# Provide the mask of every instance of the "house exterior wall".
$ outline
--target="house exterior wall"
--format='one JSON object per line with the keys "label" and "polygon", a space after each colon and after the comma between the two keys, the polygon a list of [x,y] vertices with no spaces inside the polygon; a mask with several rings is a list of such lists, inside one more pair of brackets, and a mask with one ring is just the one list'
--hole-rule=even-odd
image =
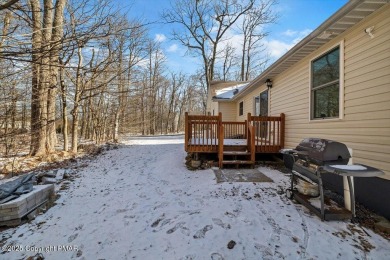
{"label": "house exterior wall", "polygon": [[211,115],[218,115],[219,112],[221,112],[223,111],[219,111],[219,102],[210,101],[210,103],[208,101],[208,104],[210,104],[208,108],[207,111],[209,111]]}
{"label": "house exterior wall", "polygon": [[238,110],[236,110],[236,104],[231,102],[219,102],[219,112],[223,113],[222,114],[222,120],[225,121],[236,121],[236,119],[238,115]]}
{"label": "house exterior wall", "polygon": [[[247,114],[250,113],[253,115],[254,115],[254,99],[255,97],[261,95],[259,94],[267,89],[264,83],[254,90],[243,97],[237,100],[236,106],[237,112],[239,108],[239,103],[243,101],[244,111],[243,109],[243,114],[242,116],[238,116],[238,111],[237,114],[237,121],[243,121],[247,119]],[[269,114],[272,115],[274,114]]]}
{"label": "house exterior wall", "polygon": [[[382,178],[390,180],[390,4],[388,4],[331,41],[309,55],[273,79],[273,86],[269,93],[269,115],[276,116],[283,112],[286,116],[286,128],[285,144],[286,148],[294,148],[303,138],[312,137],[319,137],[335,140],[346,143],[353,151],[354,163],[366,164],[383,170],[387,174]],[[311,71],[311,62],[336,46],[340,46],[340,52],[342,56],[340,84],[341,117],[337,119],[310,119]],[[254,113],[254,98],[266,89],[265,84],[261,84],[256,89],[231,103],[234,107],[223,103],[226,108],[218,110],[224,114],[235,114],[235,121],[244,121],[247,117],[247,112]],[[365,29],[374,25],[374,39],[365,33]],[[240,101],[244,101],[244,109],[242,117],[238,115]],[[229,116],[229,120],[234,118]]]}
{"label": "house exterior wall", "polygon": [[[291,148],[295,147],[303,138],[316,137],[331,139],[346,143],[353,151],[354,162],[366,164],[384,170],[386,174],[384,178],[390,180],[390,4],[386,6],[373,14],[304,59],[277,77],[273,79],[273,87],[270,93],[270,115],[276,115],[284,112],[286,116],[286,129],[285,146]],[[310,120],[310,67],[311,61],[339,44],[344,54],[343,82],[341,82],[341,104],[343,113],[340,119],[330,119]],[[364,31],[368,27],[374,26],[374,38],[370,38]],[[247,99],[252,99],[250,93]],[[246,108],[252,105],[247,104]]]}

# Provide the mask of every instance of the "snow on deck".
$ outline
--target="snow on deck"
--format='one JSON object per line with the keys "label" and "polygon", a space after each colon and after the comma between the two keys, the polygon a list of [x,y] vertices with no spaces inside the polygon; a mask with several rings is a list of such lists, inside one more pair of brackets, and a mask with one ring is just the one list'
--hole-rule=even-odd
{"label": "snow on deck", "polygon": [[[323,222],[303,207],[288,200],[284,194],[279,195],[279,190],[289,187],[289,178],[278,171],[263,167],[258,169],[272,179],[273,183],[217,183],[212,170],[188,171],[184,165],[185,157],[183,136],[171,136],[169,137],[145,137],[129,138],[123,148],[109,151],[90,162],[88,166],[79,170],[80,177],[70,184],[70,189],[60,192],[61,197],[53,208],[33,221],[16,228],[3,231],[1,236],[5,242],[2,248],[15,250],[0,255],[0,259],[18,259],[33,255],[40,251],[46,259],[313,259],[390,259],[390,242],[368,230],[369,237],[358,225],[345,221]],[[369,252],[362,251],[362,245],[371,245],[375,247]],[[228,249],[227,244],[232,240],[237,242],[233,249]]]}

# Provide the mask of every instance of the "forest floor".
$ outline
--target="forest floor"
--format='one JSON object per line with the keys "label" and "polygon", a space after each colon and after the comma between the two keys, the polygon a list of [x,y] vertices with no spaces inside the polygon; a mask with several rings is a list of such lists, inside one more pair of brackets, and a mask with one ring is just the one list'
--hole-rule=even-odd
{"label": "forest floor", "polygon": [[40,254],[46,259],[390,259],[390,241],[371,231],[349,221],[322,221],[302,206],[291,202],[279,191],[288,187],[289,177],[277,170],[259,166],[260,171],[274,182],[227,182],[217,183],[213,169],[193,171],[186,169],[183,136],[160,136],[156,137],[129,137],[116,149],[107,150],[89,160],[78,161],[72,165],[77,177],[62,183],[57,189],[59,197],[53,207],[33,220],[18,227],[1,231],[2,250],[0,259],[19,259]]}

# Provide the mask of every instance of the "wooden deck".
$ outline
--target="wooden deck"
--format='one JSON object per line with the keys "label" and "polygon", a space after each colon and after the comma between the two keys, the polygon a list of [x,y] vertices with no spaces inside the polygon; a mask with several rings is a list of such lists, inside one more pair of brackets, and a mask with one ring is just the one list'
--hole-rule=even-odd
{"label": "wooden deck", "polygon": [[252,116],[249,112],[247,119],[243,122],[236,122],[222,121],[222,115],[220,112],[218,116],[190,115],[186,112],[185,117],[185,151],[193,153],[218,153],[219,167],[222,168],[224,164],[254,164],[256,153],[278,153],[280,149],[284,148],[285,120],[284,114],[277,116],[269,116],[265,117],[257,116]]}

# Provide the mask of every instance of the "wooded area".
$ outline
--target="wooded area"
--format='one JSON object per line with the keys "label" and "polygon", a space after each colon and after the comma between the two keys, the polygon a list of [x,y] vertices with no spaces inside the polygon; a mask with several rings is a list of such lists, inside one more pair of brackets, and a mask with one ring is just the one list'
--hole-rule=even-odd
{"label": "wooded area", "polygon": [[[258,29],[264,24],[273,22],[276,16],[269,11],[275,1],[234,1],[230,0],[216,1],[177,1],[172,3],[172,8],[161,13],[166,23],[177,23],[183,30],[172,32],[172,39],[180,42],[189,50],[189,54],[202,58],[202,68],[190,75],[168,70],[166,57],[160,43],[149,35],[149,27],[154,24],[140,19],[134,19],[109,0],[11,0],[0,2],[1,37],[0,46],[0,155],[11,156],[17,154],[21,143],[30,142],[30,155],[45,155],[60,149],[57,138],[61,138],[62,150],[76,153],[80,139],[92,140],[98,143],[118,140],[120,134],[130,133],[148,135],[184,132],[184,111],[190,111],[205,114],[207,90],[211,80],[249,80],[260,72],[266,58],[258,56],[262,51],[260,40],[266,33]],[[225,33],[234,27],[243,31],[242,56],[233,55],[234,47],[226,43]]]}

